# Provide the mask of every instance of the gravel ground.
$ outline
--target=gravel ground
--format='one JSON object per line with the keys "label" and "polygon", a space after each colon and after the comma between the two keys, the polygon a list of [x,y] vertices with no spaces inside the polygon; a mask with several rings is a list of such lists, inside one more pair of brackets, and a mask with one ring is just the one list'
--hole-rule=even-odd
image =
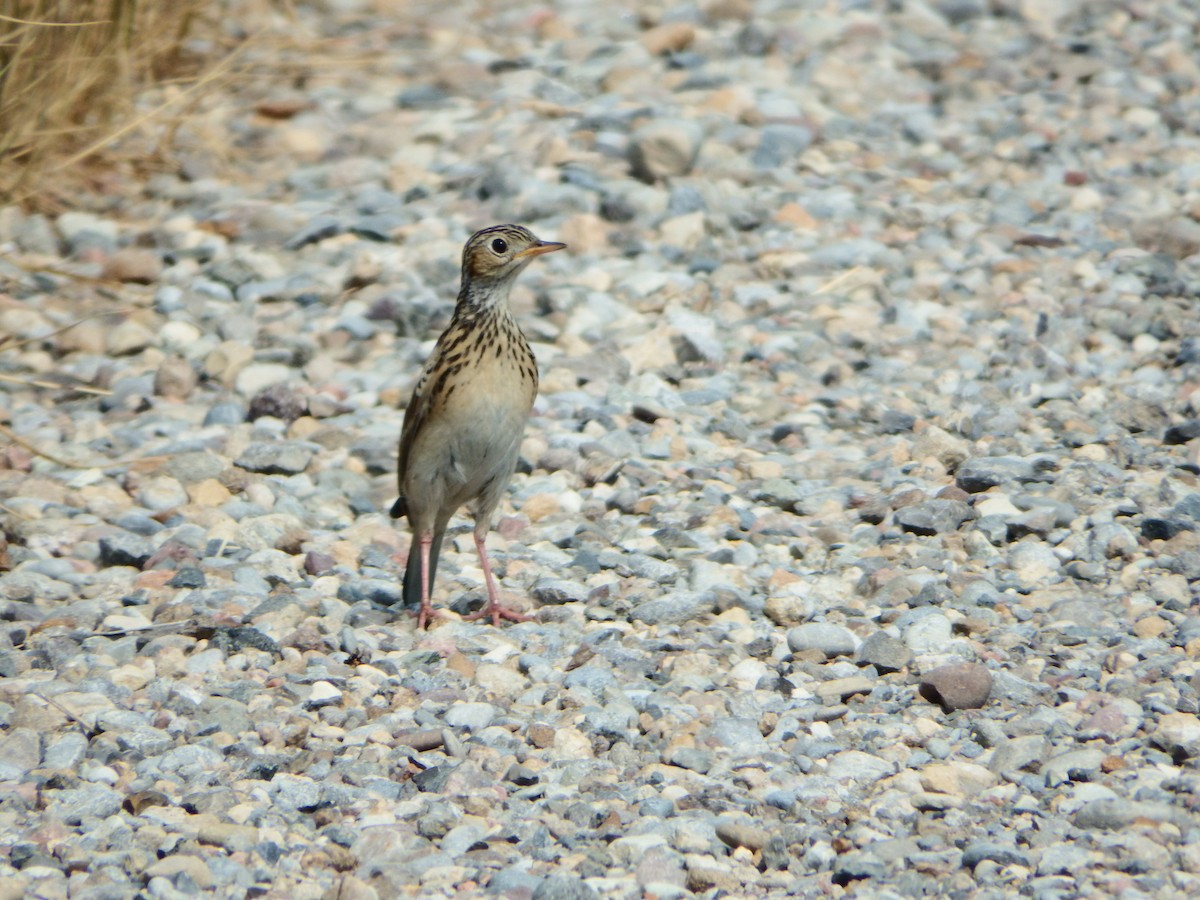
{"label": "gravel ground", "polygon": [[[646,7],[637,3],[413,3],[390,15],[354,0],[327,0],[262,25],[293,36],[246,52],[253,71],[207,99],[182,129],[170,171],[114,181],[59,216],[0,213],[0,898],[501,896],[510,898],[873,896],[1169,897],[1200,893],[1200,616],[1195,605],[1200,572],[1200,52],[1191,2],[982,0],[813,3],[729,0]],[[543,383],[517,472],[490,541],[505,597],[535,621],[499,628],[460,619],[483,600],[482,579],[464,517],[447,540],[434,602],[453,613],[424,634],[397,601],[409,536],[388,518],[403,402],[453,303],[461,244],[474,229],[507,220],[571,245],[523,275],[513,303],[539,358]]]}

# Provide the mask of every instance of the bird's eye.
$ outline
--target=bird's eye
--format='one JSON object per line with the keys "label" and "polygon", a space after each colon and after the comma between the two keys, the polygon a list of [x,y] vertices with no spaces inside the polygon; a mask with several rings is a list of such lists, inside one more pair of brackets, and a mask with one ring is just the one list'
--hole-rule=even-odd
{"label": "bird's eye", "polygon": [[495,238],[491,244],[491,249],[498,254],[502,254],[506,252],[508,248],[507,242],[501,238]]}

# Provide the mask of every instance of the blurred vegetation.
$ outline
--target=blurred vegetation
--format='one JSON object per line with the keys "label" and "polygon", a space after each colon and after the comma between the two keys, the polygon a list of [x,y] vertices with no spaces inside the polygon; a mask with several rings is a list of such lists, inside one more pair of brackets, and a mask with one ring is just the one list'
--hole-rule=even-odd
{"label": "blurred vegetation", "polygon": [[220,56],[214,48],[215,24],[225,4],[214,0],[0,0],[0,202],[39,206],[61,206],[84,184],[118,139],[164,113],[179,114],[178,104],[168,102],[147,111],[138,108],[138,98],[148,86],[175,85],[175,95],[203,84],[211,75],[213,60],[190,48],[202,34],[210,54]]}

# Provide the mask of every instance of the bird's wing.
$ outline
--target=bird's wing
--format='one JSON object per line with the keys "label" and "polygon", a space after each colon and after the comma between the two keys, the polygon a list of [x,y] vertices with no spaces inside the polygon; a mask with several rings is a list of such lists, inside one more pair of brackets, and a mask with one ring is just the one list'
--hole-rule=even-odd
{"label": "bird's wing", "polygon": [[429,388],[437,355],[436,350],[424,368],[411,396],[405,412],[399,447],[398,470],[400,485],[404,483],[411,447],[427,421],[431,405]]}
{"label": "bird's wing", "polygon": [[465,351],[462,345],[470,333],[469,322],[460,322],[456,315],[438,340],[423,368],[406,409],[399,447],[398,472],[400,484],[404,485],[411,449],[421,433],[427,426],[439,401],[444,401],[447,394],[446,381],[462,370]]}

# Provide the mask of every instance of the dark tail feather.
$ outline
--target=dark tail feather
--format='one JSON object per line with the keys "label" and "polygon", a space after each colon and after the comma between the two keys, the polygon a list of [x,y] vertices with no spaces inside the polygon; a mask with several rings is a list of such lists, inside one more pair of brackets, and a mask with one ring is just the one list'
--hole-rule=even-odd
{"label": "dark tail feather", "polygon": [[[403,602],[406,607],[416,607],[420,605],[422,597],[422,591],[420,567],[420,544],[414,535],[411,545],[403,582]],[[436,534],[431,545],[430,554],[429,588],[432,593],[442,541],[442,534]]]}

